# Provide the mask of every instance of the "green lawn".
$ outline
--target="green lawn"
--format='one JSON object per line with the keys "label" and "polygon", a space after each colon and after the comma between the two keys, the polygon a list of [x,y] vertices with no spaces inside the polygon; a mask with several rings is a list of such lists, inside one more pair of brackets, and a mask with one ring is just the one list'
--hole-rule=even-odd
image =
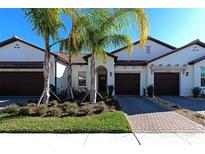
{"label": "green lawn", "polygon": [[0,131],[1,133],[5,132],[10,133],[126,133],[131,132],[131,129],[129,124],[125,116],[122,112],[106,112],[101,114],[92,116],[82,117],[66,117],[62,118],[54,117],[39,117],[17,116],[10,116],[3,114],[0,115]]}

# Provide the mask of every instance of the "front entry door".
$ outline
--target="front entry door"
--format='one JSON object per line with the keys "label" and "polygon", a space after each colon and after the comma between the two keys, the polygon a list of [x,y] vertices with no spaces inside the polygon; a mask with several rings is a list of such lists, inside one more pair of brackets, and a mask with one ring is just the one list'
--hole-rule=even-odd
{"label": "front entry door", "polygon": [[98,88],[99,91],[106,91],[107,87],[106,84],[107,80],[107,76],[105,75],[99,75],[98,78],[99,83]]}

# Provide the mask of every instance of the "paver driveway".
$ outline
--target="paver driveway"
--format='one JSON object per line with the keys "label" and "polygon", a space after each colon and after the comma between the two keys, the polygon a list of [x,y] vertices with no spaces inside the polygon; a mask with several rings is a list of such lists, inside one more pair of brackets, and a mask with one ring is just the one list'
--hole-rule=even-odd
{"label": "paver driveway", "polygon": [[190,109],[190,110],[205,114],[205,100],[191,99],[191,98],[176,96],[160,96],[160,98],[171,102],[184,108]]}
{"label": "paver driveway", "polygon": [[132,127],[134,132],[139,133],[204,133],[205,131],[205,127],[202,126],[178,114],[173,111],[169,111],[152,102],[147,100],[142,97],[134,96],[117,96],[118,100],[123,111],[128,115],[128,119]]}

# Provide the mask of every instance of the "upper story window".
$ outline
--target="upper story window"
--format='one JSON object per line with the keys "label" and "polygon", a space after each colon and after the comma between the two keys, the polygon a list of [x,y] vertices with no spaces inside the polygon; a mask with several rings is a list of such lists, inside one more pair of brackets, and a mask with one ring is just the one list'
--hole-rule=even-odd
{"label": "upper story window", "polygon": [[203,68],[201,68],[201,86],[204,87],[205,87],[205,67]]}
{"label": "upper story window", "polygon": [[146,46],[146,52],[147,54],[151,54],[151,46]]}
{"label": "upper story window", "polygon": [[80,72],[78,72],[78,86],[86,86],[86,72],[84,71]]}

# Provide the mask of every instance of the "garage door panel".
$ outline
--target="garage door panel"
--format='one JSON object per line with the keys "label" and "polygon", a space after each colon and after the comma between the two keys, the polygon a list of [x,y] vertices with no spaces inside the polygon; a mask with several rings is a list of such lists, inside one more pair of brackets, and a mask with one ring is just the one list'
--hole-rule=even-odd
{"label": "garage door panel", "polygon": [[118,95],[139,95],[140,89],[140,74],[138,73],[133,74],[129,73],[116,73],[115,76],[115,93]]}
{"label": "garage door panel", "polygon": [[1,79],[0,82],[0,95],[7,96],[37,96],[41,94],[43,90],[43,76],[42,72],[0,72]]}
{"label": "garage door panel", "polygon": [[155,91],[155,95],[179,95],[179,73],[154,73],[154,83]]}

